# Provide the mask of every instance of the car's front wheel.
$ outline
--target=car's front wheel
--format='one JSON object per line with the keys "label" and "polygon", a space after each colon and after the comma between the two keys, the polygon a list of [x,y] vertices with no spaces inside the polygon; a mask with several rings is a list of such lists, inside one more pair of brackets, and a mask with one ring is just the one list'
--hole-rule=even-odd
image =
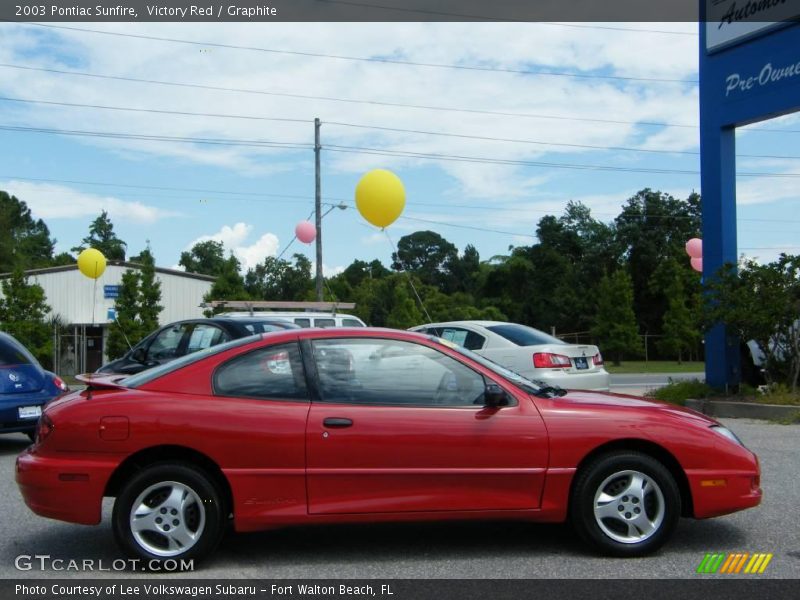
{"label": "car's front wheel", "polygon": [[680,493],[674,478],[664,465],[650,456],[639,452],[625,451],[602,455],[581,469],[576,476],[571,498],[571,520],[580,536],[603,553],[618,556],[641,556],[655,551],[669,538],[676,526],[681,512]]}
{"label": "car's front wheel", "polygon": [[177,561],[200,560],[214,550],[221,538],[224,530],[224,514],[221,495],[211,479],[202,471],[190,465],[160,463],[147,468],[134,475],[124,486],[115,502],[112,519],[115,538],[122,549],[128,555],[145,561],[144,567],[149,568],[169,559]]}

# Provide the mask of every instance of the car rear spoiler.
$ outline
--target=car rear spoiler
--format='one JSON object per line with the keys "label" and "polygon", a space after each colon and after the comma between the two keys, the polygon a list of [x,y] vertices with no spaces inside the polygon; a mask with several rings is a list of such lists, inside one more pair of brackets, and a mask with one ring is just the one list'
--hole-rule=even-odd
{"label": "car rear spoiler", "polygon": [[128,389],[123,383],[127,376],[116,374],[103,374],[88,373],[74,376],[77,380],[87,385],[87,389]]}

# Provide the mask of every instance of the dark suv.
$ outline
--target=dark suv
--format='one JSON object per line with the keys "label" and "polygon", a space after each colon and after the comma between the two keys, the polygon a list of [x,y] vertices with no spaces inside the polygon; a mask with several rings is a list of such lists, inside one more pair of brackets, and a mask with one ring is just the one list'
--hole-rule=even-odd
{"label": "dark suv", "polygon": [[216,317],[179,321],[165,326],[152,333],[140,342],[121,358],[108,363],[96,371],[100,373],[115,373],[131,375],[168,362],[188,354],[228,341],[261,333],[298,328],[294,323],[277,319]]}

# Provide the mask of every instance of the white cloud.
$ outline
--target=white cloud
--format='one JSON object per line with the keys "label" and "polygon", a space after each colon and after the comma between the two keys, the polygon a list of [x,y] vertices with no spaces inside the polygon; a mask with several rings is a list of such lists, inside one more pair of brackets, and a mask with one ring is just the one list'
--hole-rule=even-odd
{"label": "white cloud", "polygon": [[151,224],[163,218],[179,216],[181,213],[152,206],[137,200],[131,201],[122,200],[112,195],[97,195],[83,192],[61,185],[10,180],[0,183],[0,188],[24,201],[38,219],[63,219],[87,217],[96,217],[102,210],[106,210],[112,220],[128,220],[143,224]]}
{"label": "white cloud", "polygon": [[253,268],[267,257],[276,255],[279,247],[278,237],[272,233],[266,233],[262,235],[252,244],[247,244],[254,226],[239,221],[232,226],[225,225],[215,234],[200,236],[188,244],[185,249],[189,250],[198,243],[211,240],[223,243],[226,251],[232,251],[241,264],[242,271]]}
{"label": "white cloud", "polygon": [[[334,145],[440,154],[484,156],[505,160],[535,160],[545,155],[580,156],[589,150],[343,127],[335,122],[572,144],[693,148],[698,143],[695,129],[660,130],[638,125],[538,118],[542,115],[638,122],[661,121],[696,124],[697,92],[693,84],[592,79],[395,65],[217,48],[205,53],[197,46],[4,23],[0,62],[67,68],[117,76],[269,92],[491,111],[507,115],[419,109],[136,83],[46,75],[33,71],[4,69],[0,90],[4,95],[113,106],[304,119],[305,123],[171,115],[21,104],[8,110],[8,122],[62,128],[153,134],[173,136],[312,143],[314,116],[322,119],[325,162],[331,173],[355,174],[379,165],[404,170],[424,167],[444,170],[454,181],[453,192],[471,197],[495,198],[499,189],[519,196],[541,185],[548,170],[506,165],[480,165],[413,158],[335,152]],[[266,35],[265,24],[96,23],[94,29],[279,49],[369,57],[391,57],[427,63],[494,66],[498,68],[689,80],[697,77],[697,37],[589,29],[582,30],[531,23],[338,23],[270,24]],[[308,170],[307,150],[90,138],[76,138],[132,156],[144,154],[220,167],[249,175]],[[611,161],[638,161],[642,158],[632,154],[625,157],[611,155]],[[570,172],[558,171],[558,176],[571,177]]]}

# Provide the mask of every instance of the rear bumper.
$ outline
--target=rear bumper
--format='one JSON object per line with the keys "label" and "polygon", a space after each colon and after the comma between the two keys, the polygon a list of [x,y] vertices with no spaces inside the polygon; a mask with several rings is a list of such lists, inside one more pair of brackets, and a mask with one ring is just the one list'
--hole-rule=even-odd
{"label": "rear bumper", "polygon": [[700,519],[720,516],[760,505],[763,493],[760,487],[760,474],[757,466],[754,470],[696,470],[686,471],[692,495],[694,511],[694,517]]}
{"label": "rear bumper", "polygon": [[604,370],[597,372],[584,373],[580,372],[572,372],[566,373],[561,370],[546,371],[538,370],[531,377],[565,389],[570,389],[594,391],[602,391],[606,392],[610,390],[610,376],[608,372]]}
{"label": "rear bumper", "polygon": [[5,399],[0,407],[0,433],[23,432],[33,432],[39,419],[37,417],[31,418],[20,419],[18,411],[20,407],[27,406],[43,406],[47,398],[38,397],[34,399],[29,398],[27,399],[21,398],[11,403]]}
{"label": "rear bumper", "polygon": [[98,524],[101,519],[102,499],[106,485],[116,463],[90,458],[74,458],[43,457],[28,449],[17,457],[16,464],[16,480],[26,505],[35,513],[45,517],[82,524]]}

